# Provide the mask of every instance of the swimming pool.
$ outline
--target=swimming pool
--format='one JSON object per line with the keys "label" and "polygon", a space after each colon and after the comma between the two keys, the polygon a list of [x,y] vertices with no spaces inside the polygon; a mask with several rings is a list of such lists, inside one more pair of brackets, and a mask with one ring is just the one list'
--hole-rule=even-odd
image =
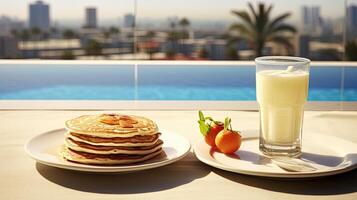
{"label": "swimming pool", "polygon": [[[0,99],[5,100],[214,100],[221,101],[228,100],[251,101],[256,100],[255,87],[255,69],[253,65],[240,66],[219,64],[215,65],[171,65],[163,64],[159,65],[145,64],[135,66],[130,64],[119,64],[115,65],[99,64],[92,65],[46,64],[39,65],[33,64],[19,64],[13,65],[1,64],[0,69]],[[310,72],[309,101],[357,101],[357,67],[323,66],[313,65]]]}

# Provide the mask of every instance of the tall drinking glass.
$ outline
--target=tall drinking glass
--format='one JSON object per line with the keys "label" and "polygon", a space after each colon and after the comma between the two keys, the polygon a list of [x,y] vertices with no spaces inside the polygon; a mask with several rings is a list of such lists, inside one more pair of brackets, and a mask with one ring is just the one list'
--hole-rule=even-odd
{"label": "tall drinking glass", "polygon": [[302,127],[303,123],[304,105],[307,101],[308,91],[310,60],[304,58],[280,56],[268,56],[255,58],[256,66],[256,89],[257,99],[260,109],[260,140],[259,147],[261,152],[268,156],[284,156],[295,157],[301,155]]}

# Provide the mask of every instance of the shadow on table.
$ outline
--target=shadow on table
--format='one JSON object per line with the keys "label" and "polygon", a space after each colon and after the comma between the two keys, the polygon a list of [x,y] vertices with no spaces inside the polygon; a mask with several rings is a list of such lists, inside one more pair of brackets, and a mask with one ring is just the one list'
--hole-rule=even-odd
{"label": "shadow on table", "polygon": [[36,168],[40,175],[52,182],[65,187],[86,192],[112,194],[125,194],[144,193],[165,190],[189,183],[194,180],[206,176],[211,171],[209,167],[195,160],[193,153],[189,153],[185,158],[180,161],[163,167],[147,170],[135,172],[119,174],[115,174],[111,173],[107,174],[101,174],[87,173],[61,169],[44,165],[36,162]]}
{"label": "shadow on table", "polygon": [[[315,178],[297,179],[268,178],[245,175],[238,174],[216,169],[213,169],[213,172],[232,181],[250,186],[278,192],[307,195],[333,195],[357,192],[357,169],[352,170],[352,171],[336,175]],[[346,164],[341,157],[330,156],[307,153],[303,153],[302,157],[318,164],[332,167]],[[243,152],[240,156],[241,159],[247,157],[246,161],[254,162],[261,159],[258,154],[254,155],[254,153],[249,156],[244,156],[246,152]],[[350,160],[346,162],[353,160],[357,160],[357,154],[348,154],[345,159]]]}
{"label": "shadow on table", "polygon": [[349,172],[337,175],[330,176],[319,178],[312,178],[300,180],[298,179],[285,179],[267,178],[245,175],[237,174],[213,168],[212,169],[213,172],[234,182],[272,191],[295,194],[308,195],[331,195],[351,193],[357,192],[357,168]]}

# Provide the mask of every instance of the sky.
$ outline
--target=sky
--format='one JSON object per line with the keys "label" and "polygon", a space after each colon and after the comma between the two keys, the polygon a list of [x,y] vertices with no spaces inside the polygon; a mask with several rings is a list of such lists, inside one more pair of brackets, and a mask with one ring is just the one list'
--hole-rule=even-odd
{"label": "sky", "polygon": [[[229,13],[233,9],[246,9],[248,0],[159,0],[137,0],[138,10],[138,18],[149,18],[153,19],[160,18],[166,18],[172,16],[187,17],[191,19],[208,20],[206,19],[227,20],[235,18]],[[43,0],[50,5],[51,21],[72,20],[79,20],[84,18],[84,7],[91,6],[97,7],[99,21],[105,19],[117,19],[121,17],[126,13],[132,13],[134,9],[134,0]],[[288,11],[292,12],[292,21],[297,21],[301,19],[300,14],[302,5],[321,5],[321,16],[329,18],[343,17],[343,13],[344,0],[267,0],[263,2],[274,3],[273,13],[277,14]],[[14,17],[24,20],[28,19],[28,4],[35,0],[0,0],[0,16],[3,15]],[[258,2],[255,0],[250,0],[250,2]]]}

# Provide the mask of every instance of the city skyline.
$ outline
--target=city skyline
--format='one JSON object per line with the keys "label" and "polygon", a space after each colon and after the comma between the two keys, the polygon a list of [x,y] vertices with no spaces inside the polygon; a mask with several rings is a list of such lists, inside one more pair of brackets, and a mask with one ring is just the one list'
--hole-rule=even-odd
{"label": "city skyline", "polygon": [[[225,0],[217,5],[217,0],[195,0],[190,2],[190,6],[181,1],[175,0],[167,0],[164,5],[161,0],[148,0],[144,1],[138,0],[138,18],[162,19],[171,16],[184,16],[196,20],[214,19],[219,20],[231,20],[235,18],[230,12],[233,9],[247,9],[247,2],[255,2],[257,1],[237,0]],[[104,1],[96,0],[89,0],[63,1],[47,0],[43,2],[50,4],[51,20],[58,22],[65,21],[70,19],[75,20],[82,20],[85,15],[85,7],[96,7],[98,11],[98,21],[112,20],[120,18],[125,14],[134,12],[134,0],[108,0]],[[270,0],[265,2],[274,4],[274,8],[273,13],[290,12],[292,13],[291,21],[301,21],[301,7],[305,5],[310,6],[321,6],[321,16],[325,18],[336,18],[344,16],[343,1],[337,2],[333,0],[310,0],[289,2],[281,0]],[[10,16],[22,20],[27,20],[28,12],[27,8],[30,3],[36,2],[32,0],[17,0],[16,2],[0,0],[0,15]],[[206,7],[201,9],[203,3]],[[213,12],[216,16],[211,16]]]}
{"label": "city skyline", "polygon": [[[138,12],[131,11],[123,6],[120,11],[116,10],[115,14],[111,14],[105,10],[105,4],[95,4],[96,0],[90,0],[85,3],[80,0],[76,0],[73,6],[66,6],[68,12],[64,12],[60,17],[67,17],[71,15],[70,11],[81,10],[75,13],[82,17],[64,19],[72,22],[72,27],[55,17],[60,8],[51,0],[43,1],[29,1],[27,12],[29,16],[24,18],[22,22],[10,18],[2,17],[0,23],[0,30],[8,36],[7,41],[12,36],[13,40],[19,43],[6,43],[6,50],[17,49],[13,54],[6,54],[2,56],[11,57],[59,59],[81,59],[87,56],[108,56],[112,59],[126,58],[140,52],[144,59],[176,59],[175,55],[183,56],[187,59],[211,59],[215,60],[230,59],[248,59],[263,53],[263,48],[256,52],[253,46],[257,38],[249,38],[243,41],[231,43],[231,39],[235,37],[228,29],[233,23],[244,24],[248,23],[246,19],[233,14],[231,11],[246,11],[252,15],[246,0],[235,1],[235,5],[228,5],[234,0],[223,0],[227,4],[217,6],[216,12],[212,12],[213,0],[206,0],[204,8],[200,9],[199,4],[203,0],[195,0],[186,5],[177,0],[167,0],[164,4],[160,4],[159,0],[147,0],[151,6],[147,6],[139,0]],[[276,26],[280,26],[282,22],[295,26],[296,34],[284,35],[285,42],[292,44],[288,47],[272,41],[267,42],[264,51],[265,55],[304,55],[316,60],[342,60],[344,55],[342,39],[345,28],[344,17],[326,16],[326,6],[318,5],[316,1],[311,5],[308,0],[290,7],[294,10],[285,9],[283,3],[276,3],[282,0],[259,2],[259,9],[254,1],[248,1],[254,5],[254,13],[268,12],[272,1],[274,6],[267,23],[262,25],[253,24],[249,27],[258,27],[252,31],[258,32],[262,29],[257,26],[270,27],[269,23],[275,18],[291,12],[293,17],[285,19]],[[356,16],[352,4],[347,4],[350,9],[349,16]],[[111,15],[114,19],[109,23],[104,23]],[[212,10],[210,16],[204,16],[205,12]],[[148,13],[157,11],[158,15],[148,15]],[[134,0],[121,0],[120,2],[134,2]],[[348,38],[355,39],[353,35],[349,33]],[[344,10],[345,3],[341,6],[340,10]],[[68,5],[63,0],[61,5]],[[335,4],[335,10],[339,9]],[[225,17],[220,16],[223,12]],[[170,12],[173,7],[175,11]],[[112,3],[113,8],[116,4]],[[106,3],[113,0],[107,0]]]}

